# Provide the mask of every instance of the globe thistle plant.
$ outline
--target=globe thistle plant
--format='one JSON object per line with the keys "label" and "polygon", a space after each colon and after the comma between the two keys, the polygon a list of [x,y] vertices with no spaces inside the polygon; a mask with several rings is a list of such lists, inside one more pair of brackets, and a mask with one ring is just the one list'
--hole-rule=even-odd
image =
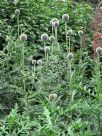
{"label": "globe thistle plant", "polygon": [[25,75],[25,65],[24,58],[25,60],[24,53],[24,42],[27,41],[27,35],[23,33],[24,34],[19,35],[21,36],[19,37],[22,43],[22,64],[21,62],[22,65],[23,77],[24,75],[23,80],[23,85],[24,93],[26,90],[25,83],[26,85],[25,80],[26,82]]}
{"label": "globe thistle plant", "polygon": [[36,67],[37,62],[34,58],[32,61],[32,69],[33,67],[32,72],[32,88],[33,90],[33,86],[35,77]]}
{"label": "globe thistle plant", "polygon": [[55,94],[50,94],[49,97],[49,99],[51,102],[56,100],[58,96],[56,95],[58,94],[53,93]]}
{"label": "globe thistle plant", "polygon": [[100,57],[102,54],[102,48],[101,47],[97,47],[96,50],[97,55]]}
{"label": "globe thistle plant", "polygon": [[72,51],[71,50],[71,46],[70,48],[71,44],[71,36],[73,33],[72,29],[71,29],[67,31],[67,33],[69,40],[69,47],[68,52]]}
{"label": "globe thistle plant", "polygon": [[57,18],[53,18],[55,19],[52,19],[50,23],[52,26],[52,34],[54,29],[55,33],[55,44],[58,45],[58,49],[60,50],[58,43],[57,32],[57,28],[59,25],[59,20]]}
{"label": "globe thistle plant", "polygon": [[45,42],[44,43],[44,48],[46,45],[46,43],[49,39],[48,35],[45,33],[44,32],[41,36],[41,41]]}
{"label": "globe thistle plant", "polygon": [[19,31],[20,27],[19,26],[19,21],[20,11],[21,10],[17,9],[15,11],[16,16],[17,14],[17,19],[18,31],[18,38],[19,36]]}
{"label": "globe thistle plant", "polygon": [[52,55],[53,53],[53,46],[55,41],[55,37],[54,36],[50,36],[49,39],[51,41],[52,45]]}
{"label": "globe thistle plant", "polygon": [[68,58],[68,62],[69,66],[68,64],[69,69],[69,73],[70,81],[69,82],[70,90],[71,92],[71,87],[72,75],[72,61],[74,56],[73,53],[68,53],[67,58]]}
{"label": "globe thistle plant", "polygon": [[48,54],[50,51],[50,47],[49,46],[45,46],[44,48],[45,56],[46,64],[46,68],[47,70],[48,60]]}
{"label": "globe thistle plant", "polygon": [[37,61],[37,65],[40,66],[43,64],[42,60],[40,59],[38,60]]}
{"label": "globe thistle plant", "polygon": [[67,45],[68,47],[68,43],[67,30],[67,24],[69,20],[69,15],[68,14],[64,14],[62,17],[62,20],[65,24],[65,29],[66,41],[66,48],[68,51],[67,47],[68,49]]}
{"label": "globe thistle plant", "polygon": [[54,18],[50,21],[50,25],[52,26],[52,35],[54,35],[54,34],[53,30],[54,32],[53,27],[52,23],[54,22],[58,22],[60,21],[56,18]]}

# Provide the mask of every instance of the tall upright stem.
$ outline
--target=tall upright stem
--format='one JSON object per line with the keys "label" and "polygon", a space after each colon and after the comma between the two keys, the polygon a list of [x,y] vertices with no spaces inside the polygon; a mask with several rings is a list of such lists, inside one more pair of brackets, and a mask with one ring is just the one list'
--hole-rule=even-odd
{"label": "tall upright stem", "polygon": [[70,45],[71,47],[71,37],[69,35],[69,53],[71,49]]}
{"label": "tall upright stem", "polygon": [[65,29],[66,41],[66,49],[68,52],[68,43],[67,30],[67,23],[65,23]]}
{"label": "tall upright stem", "polygon": [[19,36],[19,27],[20,29],[19,22],[19,15],[17,15],[17,19],[18,31],[18,38]]}

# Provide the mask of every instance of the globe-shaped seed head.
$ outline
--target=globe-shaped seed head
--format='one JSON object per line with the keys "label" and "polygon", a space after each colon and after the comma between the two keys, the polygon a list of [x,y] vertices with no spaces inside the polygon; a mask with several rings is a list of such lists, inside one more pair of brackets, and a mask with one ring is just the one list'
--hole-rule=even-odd
{"label": "globe-shaped seed head", "polygon": [[20,40],[23,41],[27,41],[27,35],[23,33],[23,34],[20,35]]}
{"label": "globe-shaped seed head", "polygon": [[52,23],[60,20],[56,19],[58,18],[53,18],[50,22],[51,27],[52,25]]}
{"label": "globe-shaped seed head", "polygon": [[71,29],[67,31],[67,33],[69,36],[73,34],[73,31]]}
{"label": "globe-shaped seed head", "polygon": [[16,9],[15,12],[16,15],[20,15],[20,10],[18,9]]}
{"label": "globe-shaped seed head", "polygon": [[37,61],[35,59],[33,60],[32,61],[32,65],[36,65]]}
{"label": "globe-shaped seed head", "polygon": [[102,48],[101,47],[97,47],[96,50],[97,55],[101,56],[102,54]]}
{"label": "globe-shaped seed head", "polygon": [[45,46],[44,49],[45,52],[50,52],[50,47],[49,46]]}
{"label": "globe-shaped seed head", "polygon": [[54,21],[56,22],[52,22],[52,27],[55,28],[59,26],[59,21]]}
{"label": "globe-shaped seed head", "polygon": [[39,66],[43,65],[41,64],[43,63],[41,59],[40,59],[37,61],[37,65]]}
{"label": "globe-shaped seed head", "polygon": [[47,42],[49,38],[47,34],[45,33],[41,35],[41,39],[43,42]]}
{"label": "globe-shaped seed head", "polygon": [[78,30],[78,35],[81,36],[83,36],[84,33],[81,29],[79,32]]}
{"label": "globe-shaped seed head", "polygon": [[69,21],[69,15],[68,14],[64,14],[62,17],[62,21],[66,23]]}
{"label": "globe-shaped seed head", "polygon": [[55,37],[54,36],[50,36],[49,39],[52,43],[53,42],[55,41]]}
{"label": "globe-shaped seed head", "polygon": [[73,53],[68,53],[67,58],[69,59],[67,60],[72,60],[74,56]]}
{"label": "globe-shaped seed head", "polygon": [[50,102],[51,101],[55,101],[57,98],[58,97],[57,94],[50,94],[49,97]]}

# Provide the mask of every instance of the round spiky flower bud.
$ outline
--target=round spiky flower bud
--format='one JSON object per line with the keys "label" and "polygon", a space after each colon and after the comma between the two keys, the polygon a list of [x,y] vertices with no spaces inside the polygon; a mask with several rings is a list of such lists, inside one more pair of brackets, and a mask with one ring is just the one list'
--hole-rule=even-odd
{"label": "round spiky flower bud", "polygon": [[43,63],[41,59],[40,59],[37,61],[37,65],[39,66],[43,65],[41,64]]}
{"label": "round spiky flower bud", "polygon": [[53,22],[60,21],[56,18],[54,18],[50,21],[50,25],[52,25]]}
{"label": "round spiky flower bud", "polygon": [[49,39],[52,43],[53,42],[55,41],[55,37],[54,36],[50,36]]}
{"label": "round spiky flower bud", "polygon": [[73,31],[71,29],[67,31],[67,33],[69,36],[73,34]]}
{"label": "round spiky flower bud", "polygon": [[16,15],[20,15],[20,10],[18,9],[16,9],[15,12]]}
{"label": "round spiky flower bud", "polygon": [[72,60],[74,56],[73,53],[68,53],[67,58],[69,59],[67,60]]}
{"label": "round spiky flower bud", "polygon": [[69,15],[68,14],[64,14],[62,17],[63,22],[67,23],[69,20]]}
{"label": "round spiky flower bud", "polygon": [[44,49],[45,52],[50,52],[50,47],[49,46],[45,46]]}
{"label": "round spiky flower bud", "polygon": [[33,60],[32,61],[32,65],[36,65],[37,61],[35,59]]}
{"label": "round spiky flower bud", "polygon": [[54,21],[56,22],[52,22],[52,27],[55,28],[59,26],[59,21]]}
{"label": "round spiky flower bud", "polygon": [[20,40],[22,41],[26,41],[27,39],[27,35],[23,33],[23,34],[20,35]]}
{"label": "round spiky flower bud", "polygon": [[79,32],[78,30],[78,35],[81,36],[83,36],[84,33],[81,29]]}
{"label": "round spiky flower bud", "polygon": [[41,39],[43,42],[47,42],[49,38],[47,34],[45,33],[41,35]]}
{"label": "round spiky flower bud", "polygon": [[101,56],[102,54],[102,48],[101,47],[97,47],[96,50],[97,55]]}
{"label": "round spiky flower bud", "polygon": [[58,97],[57,94],[50,94],[49,97],[50,102],[51,101],[55,101],[57,98]]}

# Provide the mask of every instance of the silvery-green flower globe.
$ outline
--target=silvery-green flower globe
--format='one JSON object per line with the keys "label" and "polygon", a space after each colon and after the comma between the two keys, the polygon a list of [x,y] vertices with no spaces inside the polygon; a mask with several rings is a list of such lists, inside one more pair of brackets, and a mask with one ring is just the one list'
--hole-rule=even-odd
{"label": "silvery-green flower globe", "polygon": [[66,23],[69,21],[69,15],[68,14],[64,14],[62,17],[62,21]]}
{"label": "silvery-green flower globe", "polygon": [[60,21],[56,18],[54,18],[50,21],[50,25],[52,25],[52,22]]}
{"label": "silvery-green flower globe", "polygon": [[51,101],[55,101],[57,98],[58,97],[57,94],[53,93],[55,94],[50,94],[49,97],[50,102]]}
{"label": "silvery-green flower globe", "polygon": [[20,10],[18,9],[16,9],[15,12],[16,15],[20,15]]}
{"label": "silvery-green flower globe", "polygon": [[78,30],[78,35],[81,36],[83,36],[84,33],[81,29],[79,32]]}
{"label": "silvery-green flower globe", "polygon": [[102,48],[101,47],[97,47],[96,50],[97,55],[101,56],[102,54]]}
{"label": "silvery-green flower globe", "polygon": [[50,47],[49,46],[45,46],[44,49],[45,52],[50,52]]}
{"label": "silvery-green flower globe", "polygon": [[44,32],[41,36],[41,40],[44,42],[47,42],[49,39],[48,35],[45,33]]}
{"label": "silvery-green flower globe", "polygon": [[69,59],[67,60],[72,60],[74,56],[73,53],[68,53],[67,58]]}
{"label": "silvery-green flower globe", "polygon": [[20,40],[23,41],[27,41],[27,35],[23,33],[23,34],[20,35]]}
{"label": "silvery-green flower globe", "polygon": [[59,21],[54,21],[56,22],[52,22],[52,27],[55,28],[59,26]]}
{"label": "silvery-green flower globe", "polygon": [[55,37],[54,36],[50,36],[49,39],[52,43],[53,42],[55,41]]}
{"label": "silvery-green flower globe", "polygon": [[37,61],[35,59],[33,60],[32,61],[32,65],[36,65]]}
{"label": "silvery-green flower globe", "polygon": [[43,64],[42,60],[40,59],[38,60],[37,61],[37,65],[40,66]]}
{"label": "silvery-green flower globe", "polygon": [[73,33],[72,29],[71,29],[67,31],[67,33],[69,36],[73,34]]}

